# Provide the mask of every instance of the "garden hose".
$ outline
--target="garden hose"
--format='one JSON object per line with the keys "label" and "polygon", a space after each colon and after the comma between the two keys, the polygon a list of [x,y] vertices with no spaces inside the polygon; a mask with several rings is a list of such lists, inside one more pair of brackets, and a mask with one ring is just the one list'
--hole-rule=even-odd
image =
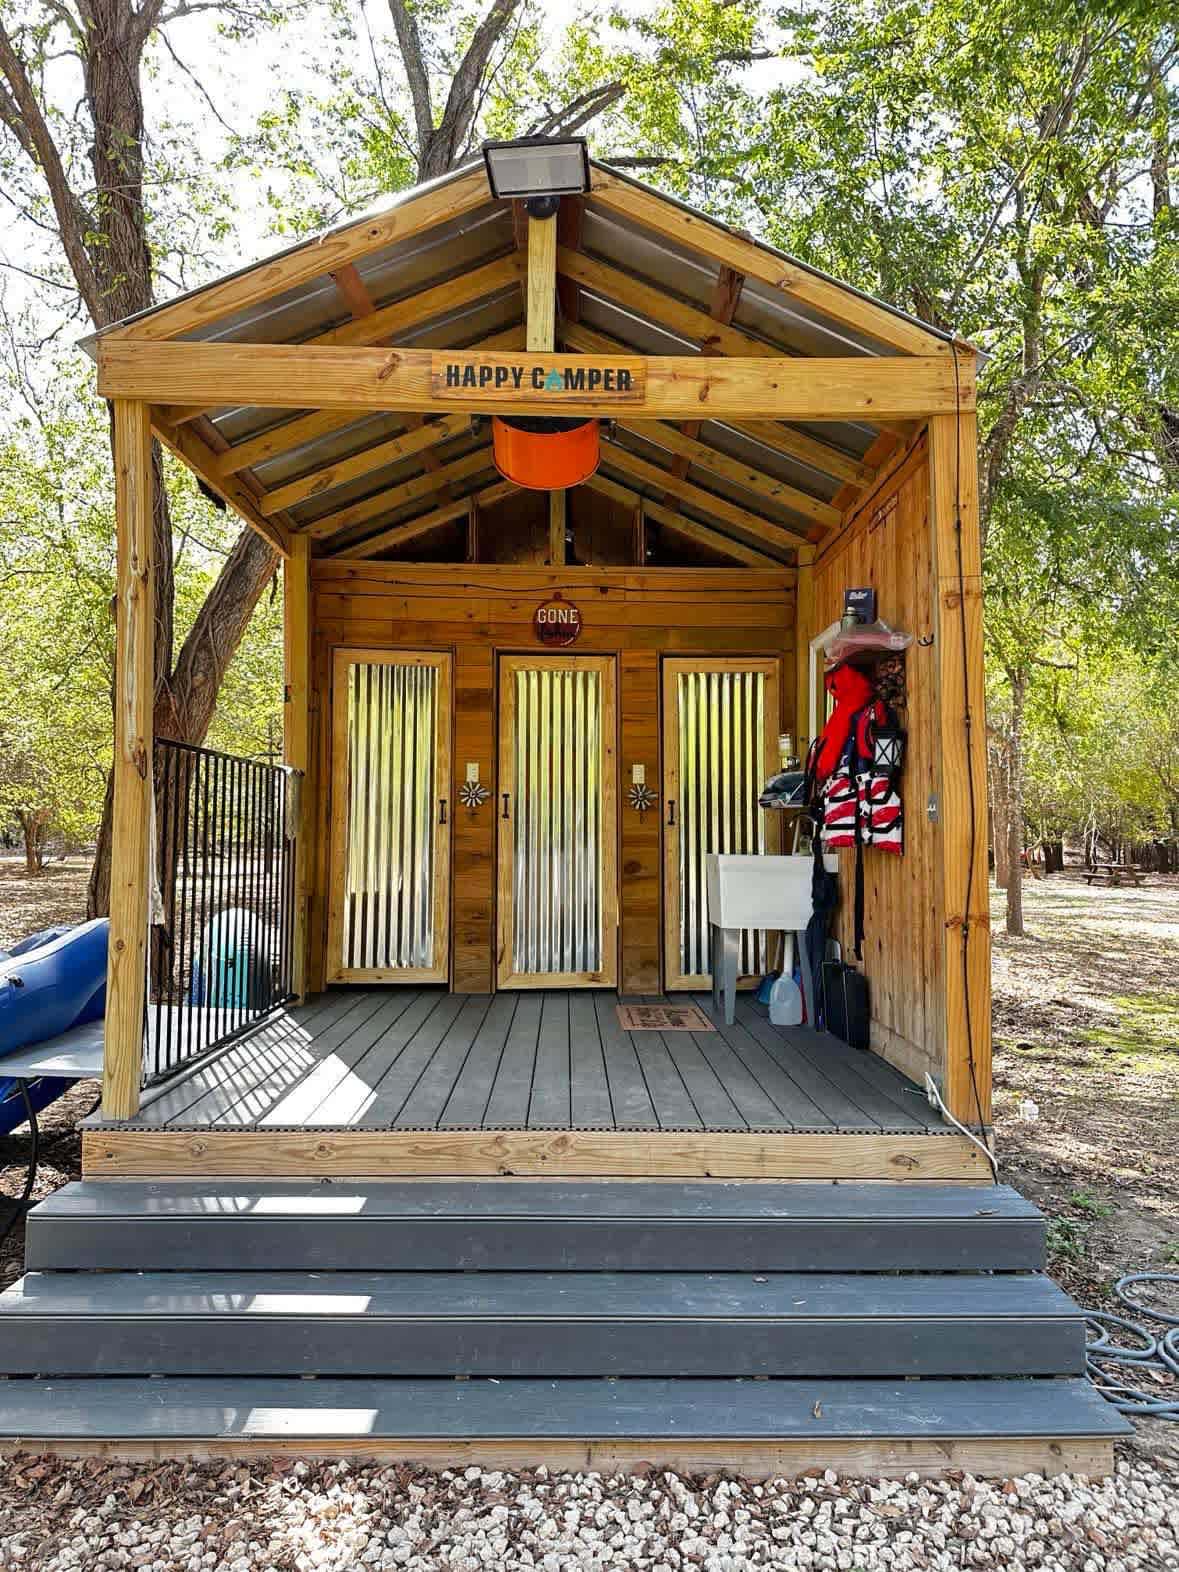
{"label": "garden hose", "polygon": [[[1167,1396],[1156,1396],[1129,1382],[1116,1381],[1103,1366],[1110,1363],[1125,1365],[1140,1372],[1149,1369],[1179,1376],[1179,1316],[1143,1305],[1131,1295],[1132,1286],[1146,1282],[1179,1283],[1179,1273],[1143,1272],[1122,1275],[1113,1289],[1119,1302],[1138,1316],[1164,1323],[1170,1329],[1158,1336],[1140,1322],[1121,1315],[1102,1311],[1086,1311],[1086,1369],[1097,1390],[1119,1411],[1130,1416],[1179,1421],[1179,1391]],[[1139,1340],[1137,1346],[1123,1346],[1111,1340],[1115,1330]]]}

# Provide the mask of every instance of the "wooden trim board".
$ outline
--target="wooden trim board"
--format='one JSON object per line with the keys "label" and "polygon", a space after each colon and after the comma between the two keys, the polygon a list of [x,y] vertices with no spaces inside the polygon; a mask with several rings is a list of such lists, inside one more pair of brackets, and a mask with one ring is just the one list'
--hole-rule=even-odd
{"label": "wooden trim board", "polygon": [[[154,343],[109,337],[99,342],[98,390],[101,396],[135,398],[165,404],[246,405],[306,410],[307,390],[314,387],[318,408],[405,410],[424,414],[456,411],[564,416],[690,419],[733,417],[830,421],[865,420],[877,424],[975,408],[974,361],[961,363],[957,382],[949,357],[839,357],[779,359],[684,356],[629,356],[646,374],[631,394],[574,391],[515,393],[510,377],[496,389],[495,371],[520,365],[520,355],[463,350],[463,362],[492,379],[456,407],[456,396],[432,390],[433,351],[400,348]],[[528,366],[563,377],[569,356],[534,352],[527,356]],[[613,357],[577,356],[577,363],[588,371],[614,372]]]}
{"label": "wooden trim board", "polygon": [[[340,648],[333,652],[330,865],[327,974],[328,982],[439,982],[448,980],[450,948],[449,926],[451,871],[450,755],[453,703],[453,659],[449,653],[408,651],[380,648]],[[348,747],[348,671],[358,664],[434,668],[437,682],[434,726],[433,861],[432,915],[433,953],[431,965],[413,968],[348,968],[336,960],[343,951],[346,857],[351,799]]]}
{"label": "wooden trim board", "polygon": [[564,1472],[589,1471],[610,1474],[654,1467],[685,1473],[710,1473],[728,1469],[750,1478],[792,1478],[810,1470],[831,1468],[843,1476],[902,1479],[909,1473],[936,1479],[954,1470],[1001,1480],[1033,1473],[1052,1475],[1066,1473],[1098,1479],[1113,1473],[1113,1442],[1104,1438],[969,1438],[791,1441],[696,1439],[671,1442],[657,1438],[620,1441],[586,1438],[540,1441],[516,1441],[493,1438],[421,1440],[331,1438],[263,1439],[190,1438],[162,1444],[125,1441],[73,1441],[31,1436],[0,1443],[0,1458],[33,1451],[68,1458],[95,1457],[133,1462],[160,1461],[182,1457],[198,1461],[217,1459],[261,1460],[272,1457],[349,1460],[445,1469],[476,1465],[486,1469],[518,1470],[543,1466]]}
{"label": "wooden trim board", "polygon": [[83,1171],[86,1177],[226,1176],[305,1177],[316,1175],[347,1177],[417,1175],[688,1177],[927,1180],[977,1182],[990,1179],[990,1167],[973,1143],[958,1135],[850,1135],[644,1131],[366,1131],[346,1130],[240,1131],[206,1130],[191,1132],[123,1128],[83,1130]]}

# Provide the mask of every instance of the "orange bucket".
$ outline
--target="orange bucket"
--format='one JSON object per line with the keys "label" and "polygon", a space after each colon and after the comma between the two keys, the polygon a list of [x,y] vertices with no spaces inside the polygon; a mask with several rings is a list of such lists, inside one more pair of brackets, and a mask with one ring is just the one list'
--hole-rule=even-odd
{"label": "orange bucket", "polygon": [[492,417],[493,454],[496,467],[505,478],[526,489],[559,490],[575,486],[596,472],[600,456],[599,423],[596,419],[572,420],[555,417]]}

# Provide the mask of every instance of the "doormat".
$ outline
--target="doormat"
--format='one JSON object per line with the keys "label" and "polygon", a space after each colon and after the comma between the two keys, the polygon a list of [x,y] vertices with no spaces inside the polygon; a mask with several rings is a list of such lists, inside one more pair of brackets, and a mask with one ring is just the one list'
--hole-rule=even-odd
{"label": "doormat", "polygon": [[617,1005],[617,1011],[621,1026],[626,1030],[714,1032],[716,1028],[704,1013],[695,1005],[674,1006],[664,1005]]}

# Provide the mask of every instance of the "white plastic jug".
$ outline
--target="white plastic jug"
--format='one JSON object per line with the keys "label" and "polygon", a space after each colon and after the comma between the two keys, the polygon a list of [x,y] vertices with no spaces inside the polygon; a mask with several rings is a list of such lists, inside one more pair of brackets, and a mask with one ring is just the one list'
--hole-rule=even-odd
{"label": "white plastic jug", "polygon": [[777,1026],[794,1026],[801,1025],[803,1020],[803,1001],[800,989],[792,976],[784,974],[776,979],[770,991],[769,1002],[769,1012],[771,1023]]}

